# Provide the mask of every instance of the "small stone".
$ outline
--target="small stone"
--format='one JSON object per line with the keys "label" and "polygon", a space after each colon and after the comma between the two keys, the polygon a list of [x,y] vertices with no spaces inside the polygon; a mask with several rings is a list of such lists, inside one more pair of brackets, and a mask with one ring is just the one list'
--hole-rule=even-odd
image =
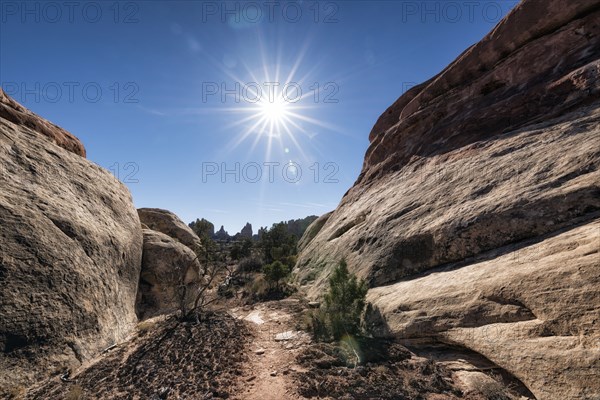
{"label": "small stone", "polygon": [[274,377],[277,376],[277,371],[273,371],[269,374]]}
{"label": "small stone", "polygon": [[265,349],[262,348],[260,349],[255,350],[255,354],[260,355],[261,355],[265,353]]}
{"label": "small stone", "polygon": [[287,332],[283,332],[276,335],[274,339],[276,341],[285,341],[289,340],[294,339],[297,337],[299,332],[295,331],[285,331]]}
{"label": "small stone", "polygon": [[314,301],[312,301],[308,303],[308,306],[311,308],[319,308],[320,306],[320,302]]}

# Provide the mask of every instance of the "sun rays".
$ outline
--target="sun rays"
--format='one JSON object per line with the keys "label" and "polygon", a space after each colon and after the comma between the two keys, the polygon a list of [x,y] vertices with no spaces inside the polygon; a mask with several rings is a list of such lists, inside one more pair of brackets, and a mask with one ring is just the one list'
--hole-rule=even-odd
{"label": "sun rays", "polygon": [[[325,87],[316,77],[317,64],[308,69],[305,68],[305,57],[308,47],[308,43],[301,47],[292,63],[282,62],[282,46],[277,46],[276,54],[271,54],[270,61],[263,40],[258,39],[259,62],[252,67],[246,62],[239,63],[242,70],[238,75],[225,68],[221,68],[230,80],[221,91],[227,90],[226,94],[221,96],[221,102],[224,106],[219,109],[233,116],[231,123],[225,128],[238,131],[227,147],[228,151],[232,151],[244,145],[252,152],[256,149],[259,143],[265,143],[265,155],[268,159],[273,156],[287,154],[291,151],[306,160],[305,147],[311,145],[310,140],[320,133],[327,131],[337,131],[337,128],[315,116],[317,110],[323,101]],[[276,146],[282,153],[273,154]]]}

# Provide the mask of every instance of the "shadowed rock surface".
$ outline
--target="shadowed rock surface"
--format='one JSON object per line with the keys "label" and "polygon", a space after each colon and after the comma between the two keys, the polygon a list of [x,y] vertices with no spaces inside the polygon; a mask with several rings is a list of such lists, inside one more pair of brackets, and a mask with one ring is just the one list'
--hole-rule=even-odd
{"label": "shadowed rock surface", "polygon": [[[128,190],[109,172],[83,158],[83,148],[75,145],[79,142],[65,131],[48,123],[1,94],[0,131],[0,288],[0,392],[15,386],[28,384],[82,362],[100,350],[124,338],[137,321],[134,308],[139,277],[142,248],[142,234],[139,220]],[[15,111],[16,119],[6,115],[7,103]]]}
{"label": "shadowed rock surface", "polygon": [[[191,249],[165,234],[148,229],[143,229],[144,238],[142,264],[136,311],[140,319],[144,319],[161,314],[165,314],[179,310],[181,296],[187,304],[193,302],[195,293],[199,287],[200,265],[195,253]],[[185,285],[186,291],[182,292],[181,284]]]}
{"label": "shadowed rock surface", "polygon": [[[465,52],[437,76],[407,92],[380,117],[370,135],[371,143],[359,178],[334,212],[316,221],[302,238],[295,277],[311,298],[319,297],[335,264],[345,257],[351,271],[366,279],[372,288],[369,295],[379,322],[372,327],[380,334],[414,338],[431,337],[461,345],[481,353],[521,380],[540,399],[579,399],[600,397],[600,388],[589,383],[589,377],[598,375],[598,366],[590,360],[600,358],[599,349],[590,344],[598,340],[600,307],[598,291],[600,231],[596,222],[600,216],[600,1],[564,3],[556,0],[544,2],[526,0],[518,5],[488,36]],[[498,338],[485,341],[481,336],[487,325],[498,329]],[[452,336],[456,329],[467,329],[476,336],[460,339]],[[433,269],[450,266],[456,271],[422,277]],[[523,260],[521,250],[541,240],[536,250]],[[489,264],[475,262],[483,255],[493,259]],[[576,258],[570,261],[567,250]],[[567,327],[578,332],[568,334]]]}

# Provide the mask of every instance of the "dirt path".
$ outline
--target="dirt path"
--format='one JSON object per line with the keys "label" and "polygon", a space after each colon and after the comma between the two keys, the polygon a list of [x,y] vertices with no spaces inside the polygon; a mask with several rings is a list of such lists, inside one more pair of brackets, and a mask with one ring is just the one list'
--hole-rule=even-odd
{"label": "dirt path", "polygon": [[297,352],[311,340],[306,333],[295,330],[295,317],[291,311],[295,307],[299,307],[298,303],[292,300],[284,300],[277,302],[262,303],[251,307],[235,308],[230,311],[236,318],[243,319],[254,333],[256,337],[250,346],[249,362],[247,367],[241,375],[239,385],[241,393],[235,398],[249,400],[289,400],[303,399],[296,392],[290,372],[302,370],[295,362]]}

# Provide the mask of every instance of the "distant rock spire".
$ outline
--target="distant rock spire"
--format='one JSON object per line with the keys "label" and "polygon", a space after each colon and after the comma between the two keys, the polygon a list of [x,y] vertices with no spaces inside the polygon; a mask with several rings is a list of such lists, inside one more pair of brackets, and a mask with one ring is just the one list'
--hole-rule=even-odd
{"label": "distant rock spire", "polygon": [[246,224],[242,229],[239,235],[243,238],[252,238],[253,234],[253,231],[252,226],[250,223],[246,223]]}

